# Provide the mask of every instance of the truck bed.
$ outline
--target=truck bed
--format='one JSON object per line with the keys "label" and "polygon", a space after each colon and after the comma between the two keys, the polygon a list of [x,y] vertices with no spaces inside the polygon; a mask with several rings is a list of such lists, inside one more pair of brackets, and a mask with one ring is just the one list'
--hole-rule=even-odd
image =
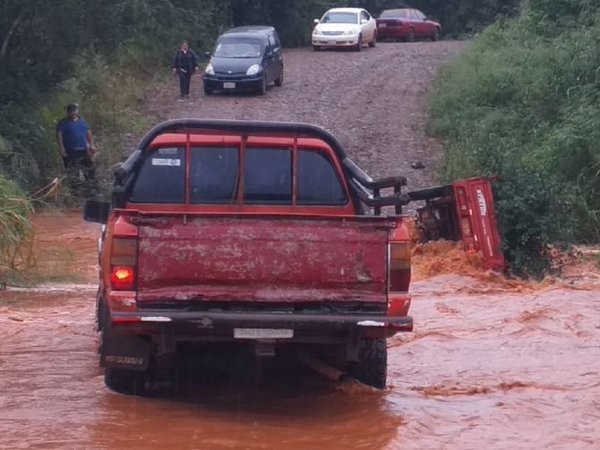
{"label": "truck bed", "polygon": [[193,304],[213,302],[307,303],[324,301],[382,303],[387,303],[387,246],[389,230],[396,226],[396,219],[377,217],[291,217],[234,215],[226,216],[165,216],[148,214],[134,217],[132,221],[138,225],[138,304],[142,309],[144,304]]}

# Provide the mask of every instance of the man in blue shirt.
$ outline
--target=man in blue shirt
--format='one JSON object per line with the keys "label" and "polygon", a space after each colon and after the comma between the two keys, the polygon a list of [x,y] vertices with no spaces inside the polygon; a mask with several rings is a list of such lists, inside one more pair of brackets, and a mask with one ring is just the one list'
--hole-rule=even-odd
{"label": "man in blue shirt", "polygon": [[66,107],[67,116],[58,123],[56,128],[59,150],[62,157],[67,174],[72,182],[79,178],[80,168],[86,181],[93,180],[95,176],[94,164],[92,158],[96,152],[96,148],[93,142],[92,134],[89,126],[85,120],[79,116],[78,108],[77,104],[72,103]]}

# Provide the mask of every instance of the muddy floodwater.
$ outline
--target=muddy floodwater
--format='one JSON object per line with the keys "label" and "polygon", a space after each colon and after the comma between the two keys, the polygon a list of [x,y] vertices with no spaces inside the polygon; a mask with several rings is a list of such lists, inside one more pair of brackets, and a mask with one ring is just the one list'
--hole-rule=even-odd
{"label": "muddy floodwater", "polygon": [[[164,449],[169,448],[218,449],[483,449],[529,448],[560,449],[600,449],[600,286],[593,281],[570,284],[564,281],[537,287],[500,281],[494,278],[448,274],[422,279],[413,284],[415,332],[389,339],[388,388],[382,393],[350,382],[333,384],[316,376],[282,372],[266,377],[259,386],[222,380],[212,380],[149,398],[128,397],[111,392],[104,385],[96,351],[98,342],[94,321],[95,289],[93,279],[95,228],[70,228],[68,236],[79,247],[75,261],[84,275],[80,284],[57,283],[34,289],[10,289],[0,292],[0,448]],[[57,231],[42,220],[40,227],[46,226],[46,240]]]}

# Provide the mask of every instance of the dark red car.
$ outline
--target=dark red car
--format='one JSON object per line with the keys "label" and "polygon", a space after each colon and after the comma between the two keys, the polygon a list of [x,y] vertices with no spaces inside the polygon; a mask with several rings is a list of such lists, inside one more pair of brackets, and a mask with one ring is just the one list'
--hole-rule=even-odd
{"label": "dark red car", "polygon": [[377,35],[379,40],[387,38],[398,40],[404,40],[412,42],[419,38],[428,38],[434,40],[438,40],[441,32],[441,24],[428,19],[421,11],[415,9],[406,8],[402,9],[394,9],[384,10],[376,21],[377,25]]}

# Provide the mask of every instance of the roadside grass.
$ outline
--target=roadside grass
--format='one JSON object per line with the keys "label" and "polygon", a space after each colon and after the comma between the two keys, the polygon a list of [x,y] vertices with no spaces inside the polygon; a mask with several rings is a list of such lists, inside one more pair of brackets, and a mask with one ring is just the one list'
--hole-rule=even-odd
{"label": "roadside grass", "polygon": [[33,211],[31,203],[27,200],[19,187],[0,173],[0,281],[5,281],[11,274],[27,267],[30,263],[30,257],[29,246],[33,236],[33,228],[30,219],[30,215]]}
{"label": "roadside grass", "polygon": [[439,75],[431,101],[430,133],[446,140],[441,173],[446,180],[483,175],[496,175],[497,214],[503,236],[505,253],[514,274],[539,277],[551,270],[550,245],[563,246],[576,242],[587,243],[600,241],[600,131],[600,6],[596,12],[589,9],[584,19],[563,25],[531,6],[515,20],[493,24],[470,44],[469,48]]}
{"label": "roadside grass", "polygon": [[[84,53],[76,57],[74,75],[60,85],[47,103],[40,110],[39,115],[45,131],[43,146],[49,149],[45,157],[48,169],[41,172],[47,181],[63,173],[62,162],[55,145],[55,125],[65,115],[64,108],[68,103],[79,103],[80,112],[92,129],[98,150],[95,160],[100,182],[100,195],[108,193],[110,182],[110,167],[124,159],[133,145],[135,140],[149,125],[150,120],[139,111],[149,86],[153,85],[163,74],[150,68],[142,68],[136,64],[120,65],[118,56],[111,62],[99,55],[91,53]],[[77,193],[69,192],[68,187],[63,185],[61,189],[62,204],[72,204],[84,199],[77,198]]]}

